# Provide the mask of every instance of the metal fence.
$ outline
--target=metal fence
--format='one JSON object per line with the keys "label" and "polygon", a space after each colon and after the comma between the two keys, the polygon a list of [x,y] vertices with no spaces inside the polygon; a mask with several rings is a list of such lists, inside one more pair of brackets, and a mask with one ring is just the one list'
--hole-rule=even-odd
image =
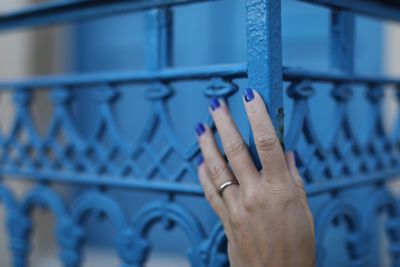
{"label": "metal fence", "polygon": [[[152,248],[148,236],[153,226],[159,223],[167,225],[167,229],[178,227],[186,234],[190,244],[187,250],[188,259],[192,266],[227,266],[226,243],[222,227],[218,222],[209,232],[189,205],[176,201],[177,197],[189,195],[201,198],[203,193],[196,176],[195,159],[199,152],[197,143],[184,147],[171,124],[166,105],[174,96],[174,84],[185,81],[205,81],[204,97],[221,97],[227,100],[238,91],[237,80],[246,80],[249,87],[255,88],[262,93],[277,131],[287,150],[296,150],[300,156],[300,169],[304,179],[315,219],[318,256],[318,266],[333,266],[326,254],[336,250],[335,244],[326,241],[327,230],[333,225],[343,225],[344,232],[340,240],[348,266],[375,266],[383,257],[377,250],[377,218],[382,215],[389,244],[386,254],[390,256],[392,266],[400,266],[400,220],[397,200],[386,188],[386,183],[400,174],[400,120],[390,134],[383,127],[382,101],[385,91],[397,91],[400,80],[376,76],[361,76],[354,73],[354,15],[361,14],[381,19],[400,20],[400,10],[398,4],[381,1],[341,0],[308,0],[307,2],[325,6],[331,10],[331,72],[321,72],[281,66],[281,0],[246,0],[247,17],[248,61],[240,64],[181,68],[174,67],[171,60],[174,7],[180,5],[197,4],[208,0],[120,0],[108,1],[95,0],[91,1],[51,1],[7,14],[0,15],[0,31],[68,23],[130,12],[147,12],[147,68],[141,71],[101,73],[43,77],[29,80],[0,81],[0,94],[10,90],[14,96],[13,105],[16,111],[11,131],[0,135],[0,169],[2,180],[13,179],[31,180],[36,184],[23,199],[17,199],[5,185],[0,184],[0,199],[6,210],[10,249],[15,267],[28,266],[29,235],[33,226],[31,211],[38,206],[49,208],[56,218],[55,232],[63,266],[81,266],[85,231],[81,224],[89,214],[103,214],[115,227],[115,246],[123,266],[143,266]],[[152,105],[147,122],[138,140],[125,140],[112,110],[129,86],[146,87],[146,98]],[[315,126],[310,116],[309,101],[317,91],[328,86],[335,105],[335,116],[328,145],[324,145],[315,133]],[[93,130],[89,137],[82,134],[76,122],[75,102],[77,89],[95,91],[99,114]],[[348,106],[355,90],[362,90],[372,111],[368,118],[370,129],[368,143],[359,142],[351,125]],[[139,191],[159,193],[160,199],[144,205],[135,215],[133,219],[126,215],[119,202],[107,191],[112,188],[120,188],[134,193]],[[44,136],[38,133],[30,108],[37,91],[49,91],[53,108],[51,121]],[[53,189],[52,185],[57,183],[89,186],[72,204]],[[284,112],[283,97],[285,90],[293,102],[290,126],[284,131],[283,124]],[[164,137],[162,142],[154,144],[154,136],[161,131]],[[167,162],[172,157],[179,159],[170,169]]]}

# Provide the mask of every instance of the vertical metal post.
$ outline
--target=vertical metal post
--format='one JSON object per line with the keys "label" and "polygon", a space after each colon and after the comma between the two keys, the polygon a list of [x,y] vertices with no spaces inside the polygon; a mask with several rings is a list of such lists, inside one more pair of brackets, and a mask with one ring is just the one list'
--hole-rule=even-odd
{"label": "vertical metal post", "polygon": [[[330,67],[335,71],[351,75],[354,71],[354,16],[348,12],[336,9],[331,9],[330,34]],[[340,114],[340,116],[332,122],[337,126],[332,128],[332,140],[337,138],[337,131],[346,132],[345,128],[349,113],[348,108],[348,103],[349,97],[351,90],[351,86],[335,86],[332,90],[336,106],[336,114]],[[360,246],[363,244],[357,244],[357,246],[352,244],[352,250],[351,248],[352,257],[357,259],[357,264],[363,265],[362,261],[359,260],[361,252]],[[339,146],[346,141],[341,139],[334,141]],[[339,199],[347,197],[342,195],[338,195],[335,197]],[[352,191],[352,198],[358,193]],[[336,257],[340,255],[336,252],[334,252]],[[326,229],[321,229],[318,231],[326,231]],[[361,237],[358,237],[361,241]]]}
{"label": "vertical metal post", "polygon": [[168,8],[164,8],[160,9],[153,9],[147,13],[146,22],[146,32],[147,36],[146,49],[146,65],[149,70],[158,70],[172,65],[173,55],[172,50],[173,52],[173,31],[172,27],[173,23],[173,15],[172,11]]}
{"label": "vertical metal post", "polygon": [[283,141],[283,103],[282,80],[282,63],[281,30],[281,5],[280,0],[247,0],[247,27],[248,49],[248,83],[250,87],[259,91],[267,104],[270,115],[281,141]]}
{"label": "vertical metal post", "polygon": [[[147,12],[146,17],[145,31],[147,35],[146,46],[146,66],[149,71],[156,71],[173,65],[173,11],[169,8],[157,8]],[[170,96],[170,89],[164,84],[154,81],[154,84],[149,88],[148,92],[156,92],[157,97],[151,99],[154,110],[155,113],[165,112],[165,101],[166,97]],[[175,194],[171,193],[166,198],[172,199]]]}
{"label": "vertical metal post", "polygon": [[[284,116],[283,103],[282,80],[282,62],[281,29],[281,0],[247,0],[246,4],[247,10],[247,25],[248,65],[248,86],[260,92],[268,108],[269,114],[275,127],[278,137],[282,144],[284,140]],[[257,162],[257,154],[254,150],[254,145],[253,136],[250,139],[250,148]]]}
{"label": "vertical metal post", "polygon": [[330,55],[330,59],[331,67],[337,70],[350,74],[354,73],[354,38],[355,28],[354,15],[348,12],[343,11],[339,10],[332,10],[331,15],[331,26]]}

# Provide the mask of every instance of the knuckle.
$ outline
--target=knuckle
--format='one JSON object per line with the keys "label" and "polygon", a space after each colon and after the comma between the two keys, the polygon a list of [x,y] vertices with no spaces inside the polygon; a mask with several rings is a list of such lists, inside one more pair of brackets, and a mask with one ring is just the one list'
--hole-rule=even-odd
{"label": "knuckle", "polygon": [[229,216],[230,218],[231,225],[235,227],[239,227],[243,225],[246,220],[246,215],[240,209],[236,209],[231,211]]}
{"label": "knuckle", "polygon": [[288,190],[276,190],[274,196],[275,200],[274,200],[277,205],[281,207],[285,207],[289,205],[295,201],[297,196],[297,194],[295,190],[290,189]]}
{"label": "knuckle", "polygon": [[300,180],[295,180],[295,183],[299,190],[300,189],[301,191],[305,191],[305,187],[303,182]]}
{"label": "knuckle", "polygon": [[244,151],[246,147],[243,141],[234,141],[229,143],[228,143],[225,148],[225,152],[226,156],[230,157],[234,157],[240,154]]}
{"label": "knuckle", "polygon": [[209,172],[210,176],[215,180],[223,178],[224,173],[227,171],[227,167],[226,164],[222,164],[224,165],[214,165],[210,167]]}
{"label": "knuckle", "polygon": [[256,210],[260,208],[263,208],[265,204],[265,198],[262,193],[256,192],[252,192],[254,193],[249,193],[244,195],[243,200],[243,205],[246,210],[251,211]]}
{"label": "knuckle", "polygon": [[275,135],[271,134],[265,134],[255,137],[255,141],[256,145],[260,151],[270,151],[274,149],[277,144],[277,139]]}
{"label": "knuckle", "polygon": [[221,217],[223,216],[223,212],[220,205],[219,205],[218,201],[218,197],[214,191],[207,191],[204,193],[207,201],[208,201],[212,208],[216,213],[219,217]]}
{"label": "knuckle", "polygon": [[284,204],[282,205],[287,205],[294,202],[296,200],[296,196],[297,196],[296,192],[291,193],[293,194],[282,194],[280,199],[280,203]]}
{"label": "knuckle", "polygon": [[216,198],[216,196],[214,192],[211,192],[211,190],[207,190],[206,192],[205,190],[205,196],[208,202],[212,204],[215,202]]}

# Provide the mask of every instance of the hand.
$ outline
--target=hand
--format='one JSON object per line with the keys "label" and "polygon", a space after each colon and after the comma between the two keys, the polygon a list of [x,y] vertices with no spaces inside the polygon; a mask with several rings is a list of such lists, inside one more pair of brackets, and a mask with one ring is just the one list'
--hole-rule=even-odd
{"label": "hand", "polygon": [[[196,129],[204,161],[200,157],[199,166],[199,175],[206,197],[222,222],[228,241],[228,256],[232,267],[310,267],[315,265],[315,248],[313,219],[308,204],[302,180],[297,170],[293,153],[284,154],[265,106],[259,94],[255,90],[247,89],[244,94],[244,104],[254,137],[257,150],[262,166],[262,171],[257,170],[248,149],[235,124],[225,103],[213,98],[210,103],[210,110],[222,143],[229,165],[219,151],[213,134],[205,124],[197,124]],[[220,195],[219,188],[227,181],[236,182],[224,188]]]}

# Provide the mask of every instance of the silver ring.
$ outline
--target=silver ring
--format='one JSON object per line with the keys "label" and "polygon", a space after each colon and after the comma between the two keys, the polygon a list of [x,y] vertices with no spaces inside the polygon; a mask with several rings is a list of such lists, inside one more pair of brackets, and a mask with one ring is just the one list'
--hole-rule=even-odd
{"label": "silver ring", "polygon": [[221,197],[222,197],[223,192],[225,189],[231,185],[238,185],[239,183],[235,180],[231,180],[229,181],[228,181],[224,183],[219,187],[218,192]]}

